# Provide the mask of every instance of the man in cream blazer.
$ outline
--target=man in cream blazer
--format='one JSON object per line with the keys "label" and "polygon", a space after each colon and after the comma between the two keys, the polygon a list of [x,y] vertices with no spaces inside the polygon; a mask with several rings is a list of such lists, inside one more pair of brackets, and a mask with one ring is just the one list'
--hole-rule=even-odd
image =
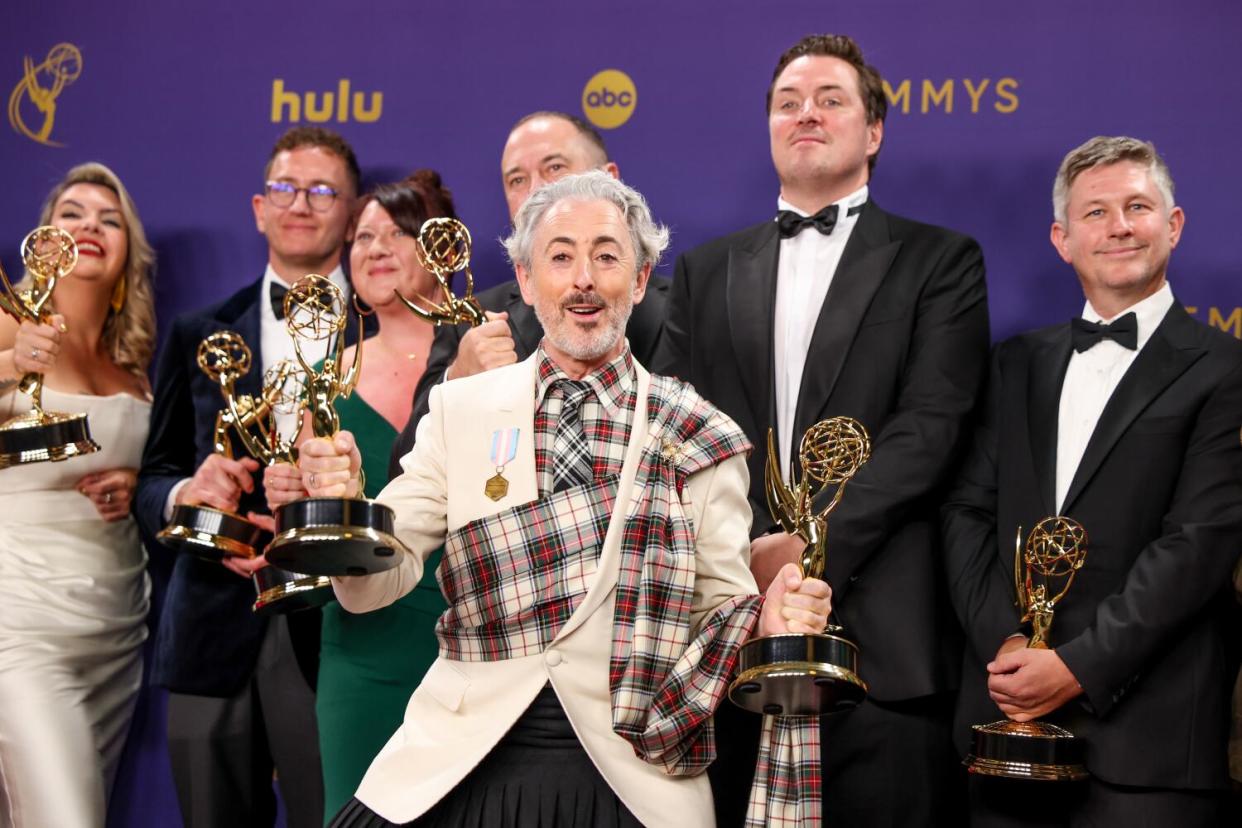
{"label": "man in cream blazer", "polygon": [[[343,607],[359,613],[388,605],[415,587],[428,554],[448,540],[439,576],[451,606],[436,626],[442,653],[411,698],[403,725],[375,759],[356,795],[368,813],[399,824],[423,815],[475,770],[549,684],[590,760],[632,818],[646,825],[714,826],[711,792],[703,770],[711,759],[710,714],[722,698],[739,645],[752,635],[823,631],[830,607],[828,586],[787,567],[761,600],[748,567],[747,442],[735,424],[680,382],[652,376],[631,359],[623,333],[632,303],[641,300],[652,265],[667,242],[667,230],[654,224],[640,194],[601,173],[589,173],[549,185],[529,198],[507,243],[525,299],[540,315],[546,338],[537,352],[522,363],[439,385],[400,475],[378,497],[396,513],[395,534],[409,549],[398,567],[376,575],[332,579]],[[559,431],[570,409],[545,388],[552,370],[597,389],[624,383],[628,403],[600,427],[587,427],[597,478],[567,491],[549,484],[565,465]],[[350,434],[305,443],[300,464],[308,491],[322,497],[356,493],[359,459]],[[598,533],[576,558],[563,553],[554,578],[529,576],[542,521],[567,525],[567,537]],[[669,714],[669,679],[656,688],[665,713],[657,714],[642,685],[652,663],[665,663],[678,678]],[[618,676],[618,641],[643,657],[635,689]],[[527,624],[530,613],[567,596],[565,617]],[[661,581],[650,595],[632,574],[635,566]],[[603,491],[608,509],[591,515],[589,493]],[[613,457],[617,474],[600,480],[601,453]],[[685,599],[671,609],[659,601],[681,589]],[[651,523],[674,528],[635,539]],[[508,484],[500,497],[488,481],[495,475]],[[522,510],[552,505],[534,521]],[[599,437],[628,417],[628,429]],[[637,712],[638,735],[625,727]],[[591,419],[585,402],[574,418]]]}

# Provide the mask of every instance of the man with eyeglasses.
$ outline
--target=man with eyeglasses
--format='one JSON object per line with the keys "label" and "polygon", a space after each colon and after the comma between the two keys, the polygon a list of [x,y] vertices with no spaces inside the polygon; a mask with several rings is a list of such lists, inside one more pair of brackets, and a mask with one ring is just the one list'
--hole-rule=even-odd
{"label": "man with eyeglasses", "polygon": [[[274,821],[273,768],[277,771],[290,828],[320,828],[323,816],[323,793],[313,695],[318,654],[319,612],[310,612],[264,620],[250,610],[255,596],[250,575],[265,562],[226,557],[222,565],[182,553],[176,561],[158,631],[152,681],[169,689],[168,737],[170,758],[185,826],[271,825]],[[359,182],[359,168],[352,148],[336,133],[316,127],[295,127],[279,138],[264,169],[264,191],[251,199],[257,228],[268,240],[268,262],[263,276],[219,303],[175,319],[163,348],[155,381],[152,425],[139,478],[135,512],[145,532],[152,536],[166,525],[176,504],[204,505],[253,517],[266,509],[259,464],[239,449],[235,460],[212,453],[214,422],[223,402],[218,386],[196,367],[196,350],[204,336],[229,329],[242,335],[253,352],[253,368],[237,382],[238,393],[257,394],[264,371],[282,358],[294,358],[293,344],[283,325],[283,296],[290,285],[309,272],[327,276],[345,292],[349,287],[341,267],[342,250]],[[287,434],[292,423],[277,424]]]}

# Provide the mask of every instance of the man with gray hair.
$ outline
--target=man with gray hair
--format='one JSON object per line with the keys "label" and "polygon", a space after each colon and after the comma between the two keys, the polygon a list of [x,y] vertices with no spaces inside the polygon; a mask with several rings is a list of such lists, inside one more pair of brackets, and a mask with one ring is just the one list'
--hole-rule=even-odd
{"label": "man with gray hair", "polygon": [[[972,450],[943,511],[946,562],[953,601],[968,638],[955,733],[965,754],[973,725],[1006,717],[1021,722],[1038,719],[1066,728],[1084,743],[1089,782],[1056,784],[976,775],[971,782],[972,825],[1211,826],[1222,824],[1227,776],[1226,731],[1233,663],[1229,579],[1242,544],[1242,343],[1195,320],[1176,302],[1165,276],[1185,221],[1166,166],[1150,143],[1123,137],[1096,137],[1066,155],[1055,182],[1052,245],[1077,273],[1087,303],[1070,323],[1020,335],[1001,344],[994,353],[988,397]],[[1086,530],[1085,559],[1056,610],[1047,648],[1027,647],[1033,629],[1014,607],[1015,532],[1021,541],[1042,518],[1055,514],[1077,521]]]}
{"label": "man with gray hair", "polygon": [[[715,755],[710,715],[723,698],[740,646],[753,635],[822,630],[831,606],[828,585],[787,566],[761,597],[748,568],[747,440],[736,424],[679,381],[649,374],[629,353],[624,326],[667,242],[668,230],[656,224],[640,194],[601,171],[565,178],[534,192],[519,211],[507,246],[525,302],[534,308],[545,334],[537,350],[525,361],[437,386],[402,472],[377,498],[395,511],[395,533],[408,548],[397,568],[370,576],[332,579],[339,601],[350,611],[363,612],[389,604],[415,587],[428,554],[444,546],[439,580],[450,607],[437,624],[440,654],[409,703],[403,726],[373,762],[354,799],[334,820],[335,826],[524,824],[712,826],[715,822],[705,769]],[[754,807],[753,819],[809,823],[818,806],[816,779],[798,760],[817,734],[812,721],[809,737],[797,724],[769,724],[772,751]],[[299,464],[311,495],[348,496],[357,493],[360,459],[350,434],[304,443]]]}

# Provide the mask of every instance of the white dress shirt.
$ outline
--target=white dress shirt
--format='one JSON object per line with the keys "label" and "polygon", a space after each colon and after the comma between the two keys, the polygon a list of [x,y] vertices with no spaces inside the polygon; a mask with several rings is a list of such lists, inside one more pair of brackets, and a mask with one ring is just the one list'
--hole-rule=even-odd
{"label": "white dress shirt", "polygon": [[[869,188],[865,185],[836,203],[838,210],[837,222],[831,235],[826,236],[810,227],[792,237],[780,240],[774,320],[774,360],[778,447],[781,468],[787,480],[790,472],[789,461],[802,435],[793,435],[802,378],[812,335],[846,244],[859,216],[849,214],[849,209],[866,203]],[[792,211],[804,216],[809,214],[778,198],[778,209]]]}
{"label": "white dress shirt", "polygon": [[[281,359],[297,360],[294,345],[283,321],[277,319],[271,300],[271,288],[274,282],[289,287],[268,263],[260,288],[258,300],[260,305],[260,341],[258,345],[261,365],[252,364],[251,371],[260,370],[260,382],[263,374]],[[340,264],[327,277],[342,291],[348,309],[352,296],[349,283]],[[295,412],[276,415],[277,429],[282,436],[292,437],[295,432]],[[182,488],[189,483],[190,478],[184,478],[176,483],[170,490],[164,509],[164,521],[170,520],[177,496]],[[324,356],[321,345],[314,353],[307,352],[305,356],[312,365]],[[253,349],[257,343],[246,343]]]}
{"label": "white dress shirt", "polygon": [[1126,313],[1134,312],[1137,320],[1137,349],[1131,350],[1106,337],[1085,352],[1072,351],[1060,395],[1057,436],[1056,499],[1058,514],[1063,512],[1066,496],[1083,455],[1105,406],[1123,377],[1174,303],[1170,286],[1166,282],[1157,292],[1108,319],[1103,319],[1088,302],[1083,309],[1082,318],[1088,321],[1109,323]]}

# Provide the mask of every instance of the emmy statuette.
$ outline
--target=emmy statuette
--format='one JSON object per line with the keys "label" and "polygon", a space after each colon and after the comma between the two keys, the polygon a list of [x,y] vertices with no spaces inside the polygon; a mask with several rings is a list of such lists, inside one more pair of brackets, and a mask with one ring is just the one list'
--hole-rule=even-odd
{"label": "emmy statuette", "polygon": [[[195,359],[201,371],[219,385],[227,405],[217,413],[213,437],[213,453],[230,459],[234,456],[230,432],[235,432],[249,451],[249,429],[270,420],[271,404],[265,397],[256,400],[248,395],[237,395],[235,382],[250,371],[252,359],[250,349],[238,333],[222,331],[207,336],[199,345]],[[242,516],[206,505],[176,504],[168,524],[156,537],[169,548],[182,548],[205,559],[216,560],[229,556],[251,559],[259,554],[263,530]]]}
{"label": "emmy statuette", "polygon": [[[1023,549],[1021,526],[1015,542],[1014,576],[1017,606],[1023,613],[1022,622],[1032,624],[1032,634],[1026,645],[1033,649],[1048,649],[1048,638],[1056,604],[1068,591],[1076,573],[1086,563],[1087,535],[1082,526],[1070,518],[1056,516],[1043,519],[1033,528]],[[1040,721],[1018,722],[1006,719],[986,725],[973,725],[973,747],[965,762],[970,773],[988,776],[1047,781],[1078,781],[1090,776],[1084,765],[1085,748],[1082,742],[1066,729]],[[1056,581],[1063,581],[1060,591],[1052,595]]]}
{"label": "emmy statuette", "polygon": [[[45,461],[59,461],[97,451],[100,447],[91,437],[86,415],[60,413],[45,410],[42,405],[43,374],[31,372],[20,377],[17,388],[31,398],[31,409],[0,425],[0,468]],[[21,245],[21,255],[31,282],[30,288],[18,290],[0,267],[0,278],[4,288],[0,295],[0,310],[20,322],[28,320],[37,324],[46,323],[51,315],[46,308],[58,280],[69,275],[77,264],[78,252],[73,236],[54,226],[41,226],[27,235]]]}
{"label": "emmy statuette", "polygon": [[[362,575],[391,569],[401,561],[396,553],[406,548],[393,536],[393,512],[388,506],[361,497],[349,498],[308,497],[283,505],[274,512],[276,534],[266,553],[269,562],[283,568],[313,575]],[[351,395],[360,373],[363,346],[361,317],[353,364],[346,370],[344,364],[344,330],[349,318],[342,291],[324,277],[313,273],[297,281],[284,298],[286,324],[293,340],[298,361],[306,377],[306,404],[315,437],[333,438],[340,429],[340,420],[334,406],[335,398]],[[302,349],[318,342],[323,345],[325,355],[321,367],[317,371]]]}
{"label": "emmy statuette", "polygon": [[[755,638],[743,645],[739,655],[738,675],[729,688],[730,701],[752,712],[775,715],[819,715],[853,708],[865,698],[868,687],[857,672],[858,646],[844,635],[841,627],[830,622],[824,633],[814,635],[791,633]],[[799,450],[802,478],[792,488],[782,480],[773,432],[769,430],[765,485],[769,509],[782,528],[807,542],[800,563],[805,577],[823,578],[825,564],[827,519],[840,501],[845,485],[870,457],[870,439],[863,425],[850,417],[834,417],[815,424],[803,436]],[[832,486],[837,487],[827,505],[816,513],[812,499]]]}

